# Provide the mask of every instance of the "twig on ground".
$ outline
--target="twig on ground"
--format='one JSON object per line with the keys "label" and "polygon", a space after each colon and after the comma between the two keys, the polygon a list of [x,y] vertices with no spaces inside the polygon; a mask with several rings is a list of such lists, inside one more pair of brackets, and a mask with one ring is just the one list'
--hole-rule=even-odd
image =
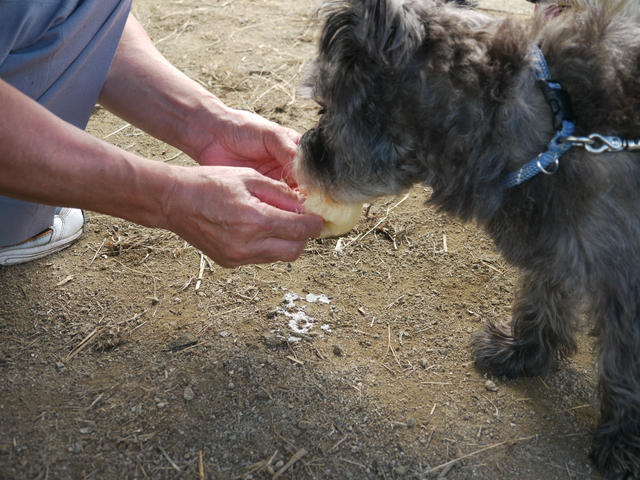
{"label": "twig on ground", "polygon": [[152,300],[157,301],[159,301],[157,297],[156,283],[156,279],[152,272],[151,273],[151,269],[145,264],[144,266],[146,267],[149,272],[149,273],[152,278],[153,282],[153,295]]}
{"label": "twig on ground", "polygon": [[184,153],[185,152],[180,152],[165,160],[161,160],[166,163],[167,162],[171,161],[175,159]]}
{"label": "twig on ground", "polygon": [[342,439],[337,442],[334,446],[327,451],[328,454],[334,450],[348,438],[348,434],[346,434]]}
{"label": "twig on ground", "polygon": [[357,236],[353,239],[348,242],[343,248],[343,250],[350,246],[357,241],[361,240],[372,232],[376,230],[378,226],[379,226],[386,221],[390,212],[404,202],[411,195],[408,192],[400,201],[393,206],[388,208],[385,217],[380,220],[374,227],[370,229],[365,233]]}
{"label": "twig on ground", "polygon": [[57,287],[65,285],[65,284],[70,282],[74,277],[73,275],[69,275],[55,285],[55,287]]}
{"label": "twig on ground", "polygon": [[484,260],[481,260],[482,263],[489,268],[495,271],[501,275],[505,275],[506,271],[502,271],[495,267],[490,264]]}
{"label": "twig on ground", "polygon": [[109,134],[104,137],[103,136],[103,140],[108,138],[131,126],[132,125],[128,123],[124,125],[124,126]]}
{"label": "twig on ground", "polygon": [[203,459],[202,454],[202,450],[199,450],[198,455],[199,480],[204,480],[206,479],[204,471]]}
{"label": "twig on ground", "polygon": [[179,355],[192,350],[192,349],[196,349],[194,348],[204,345],[204,342],[200,342],[182,349],[175,353],[175,355]]}
{"label": "twig on ground", "polygon": [[206,262],[205,261],[204,255],[201,251],[200,256],[200,263],[199,272],[196,283],[195,287],[195,291],[199,291],[203,278],[204,270]]}
{"label": "twig on ground", "polygon": [[366,470],[367,467],[366,466],[356,462],[340,457],[338,459],[345,462],[353,465],[358,466]]}
{"label": "twig on ground", "polygon": [[435,428],[433,428],[425,445],[424,450],[425,451],[427,450],[431,442],[433,435],[435,431]]}
{"label": "twig on ground", "polygon": [[388,370],[392,375],[395,375],[395,372],[394,372],[386,365],[382,363],[381,362],[381,366]]}
{"label": "twig on ground", "polygon": [[104,393],[102,393],[87,407],[86,411],[88,411],[90,410],[101,401],[104,395]]}
{"label": "twig on ground", "polygon": [[562,413],[578,409],[587,408],[594,406],[590,404],[584,404],[586,405],[581,405],[569,408],[561,411],[560,413]]}
{"label": "twig on ground", "polygon": [[508,443],[514,443],[535,438],[535,435],[532,436],[524,437],[513,440],[506,440],[502,442],[485,447],[470,453],[462,455],[454,459],[432,468],[429,472],[434,472],[438,470],[443,469],[465,458],[471,457],[485,451],[504,445]]}
{"label": "twig on ground", "polygon": [[296,462],[301,458],[309,452],[303,448],[299,450],[298,451],[298,452],[273,476],[273,480],[277,479],[280,476],[289,468]]}
{"label": "twig on ground", "polygon": [[390,308],[396,304],[401,300],[403,299],[405,295],[402,295],[396,299],[385,307],[385,309],[389,309]]}
{"label": "twig on ground", "polygon": [[499,416],[499,412],[497,407],[490,399],[483,395],[480,395],[484,398],[493,406],[496,412],[495,415],[497,419]]}
{"label": "twig on ground", "polygon": [[299,360],[296,358],[290,355],[286,356],[286,358],[290,360],[292,360],[291,361],[300,365],[304,365],[304,362]]}
{"label": "twig on ground", "polygon": [[101,327],[97,327],[85,337],[77,347],[73,349],[65,359],[63,363],[68,363],[72,359],[86,347],[97,334],[101,329]]}
{"label": "twig on ground", "polygon": [[106,241],[107,240],[105,236],[101,244],[96,251],[89,265],[91,265],[95,260],[100,252]]}
{"label": "twig on ground", "polygon": [[[271,401],[273,401],[273,398],[268,391],[264,387],[260,387],[260,389],[264,391],[267,396],[268,396]],[[277,449],[276,452],[277,454]],[[274,455],[275,457],[275,454]]]}
{"label": "twig on ground", "polygon": [[173,461],[165,450],[162,446],[158,446],[158,448],[170,464],[176,471],[180,473],[182,472],[179,466]]}
{"label": "twig on ground", "polygon": [[391,339],[390,328],[390,324],[388,324],[388,337],[389,347],[397,363],[401,369],[402,370],[403,368],[401,363],[395,351],[391,345]]}

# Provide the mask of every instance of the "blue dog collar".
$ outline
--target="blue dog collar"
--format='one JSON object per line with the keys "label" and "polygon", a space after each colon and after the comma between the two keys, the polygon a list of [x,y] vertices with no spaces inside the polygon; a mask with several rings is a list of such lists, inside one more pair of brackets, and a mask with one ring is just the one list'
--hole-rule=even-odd
{"label": "blue dog collar", "polygon": [[[553,81],[543,54],[538,47],[534,46],[532,50],[535,63],[534,73],[537,83],[541,89],[553,113],[553,124],[556,134],[547,146],[547,150],[539,155],[517,170],[509,173],[505,178],[504,184],[505,188],[510,188],[520,184],[540,173],[551,174],[555,173],[559,164],[559,158],[572,147],[572,143],[562,140],[573,135],[575,127],[575,118],[572,110],[569,96],[565,89],[557,82]],[[556,165],[550,170],[549,168],[552,164]]]}

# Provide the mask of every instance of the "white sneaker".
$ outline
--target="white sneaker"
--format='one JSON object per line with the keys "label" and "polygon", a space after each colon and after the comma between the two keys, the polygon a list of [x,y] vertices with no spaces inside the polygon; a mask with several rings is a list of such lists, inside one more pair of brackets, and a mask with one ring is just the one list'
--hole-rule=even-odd
{"label": "white sneaker", "polygon": [[57,209],[53,225],[41,233],[18,244],[6,247],[0,248],[0,265],[9,265],[18,264],[41,258],[50,254],[61,250],[71,245],[75,240],[79,238],[84,231],[84,225],[85,219],[83,210],[78,209],[62,207]]}

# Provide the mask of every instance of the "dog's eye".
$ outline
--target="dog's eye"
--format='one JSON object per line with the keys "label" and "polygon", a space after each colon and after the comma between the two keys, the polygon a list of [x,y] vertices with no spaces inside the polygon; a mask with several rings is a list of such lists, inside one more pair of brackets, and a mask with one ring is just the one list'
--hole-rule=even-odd
{"label": "dog's eye", "polygon": [[317,105],[320,109],[318,112],[318,115],[324,115],[326,112],[326,105],[323,99],[316,97],[314,99]]}

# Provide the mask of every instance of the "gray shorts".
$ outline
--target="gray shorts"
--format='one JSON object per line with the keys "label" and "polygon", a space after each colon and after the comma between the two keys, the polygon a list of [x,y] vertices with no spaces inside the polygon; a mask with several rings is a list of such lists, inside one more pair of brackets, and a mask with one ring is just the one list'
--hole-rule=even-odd
{"label": "gray shorts", "polygon": [[[81,129],[85,128],[104,83],[130,10],[131,0],[25,0],[0,0],[0,17],[2,24],[0,31],[0,78],[35,100],[62,119]],[[40,205],[0,196],[0,246],[12,245],[25,240],[51,226],[53,222],[55,206]]]}

